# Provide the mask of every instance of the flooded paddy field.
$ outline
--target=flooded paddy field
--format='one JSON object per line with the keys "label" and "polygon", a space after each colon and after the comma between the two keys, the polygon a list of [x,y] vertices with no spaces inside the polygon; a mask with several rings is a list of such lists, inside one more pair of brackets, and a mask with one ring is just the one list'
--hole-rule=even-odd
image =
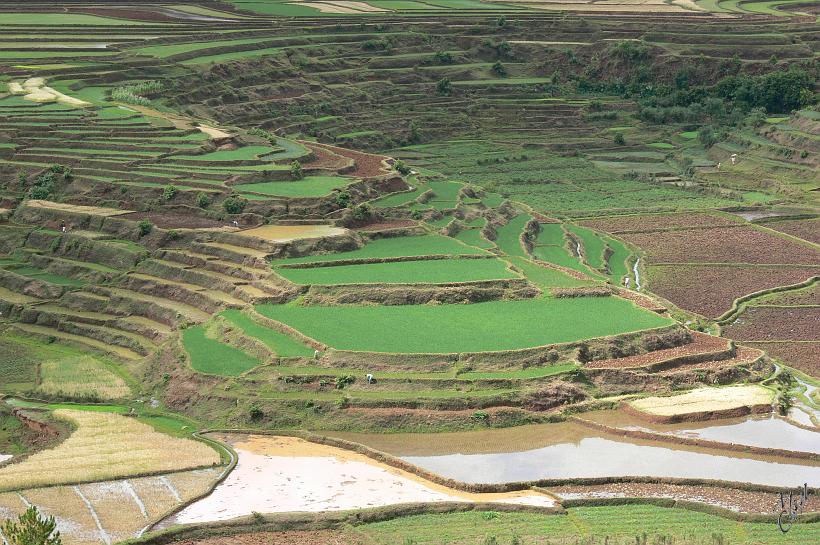
{"label": "flooded paddy field", "polygon": [[[554,479],[613,477],[619,476],[708,479],[743,482],[761,485],[790,486],[796,481],[814,483],[820,482],[820,463],[783,458],[625,438],[586,428],[578,423],[566,422],[485,431],[438,434],[435,439],[412,434],[371,435],[361,434],[337,434],[342,438],[362,443],[372,448],[384,451],[442,476],[470,483],[496,483]],[[725,442],[749,440],[765,448],[789,449],[784,445],[799,446],[801,451],[816,452],[820,449],[820,435],[790,425],[782,420],[772,421],[752,419],[747,421],[699,427],[687,424],[665,433],[698,433],[704,438]]]}
{"label": "flooded paddy field", "polygon": [[316,512],[355,509],[416,502],[469,501],[512,503],[549,507],[556,504],[550,496],[531,491],[496,494],[472,494],[448,488],[425,480],[410,473],[375,461],[363,455],[342,449],[313,443],[298,438],[277,436],[230,434],[216,437],[232,446],[239,456],[236,468],[209,496],[189,506],[162,523],[161,527],[181,524],[232,519],[254,513],[299,512]]}
{"label": "flooded paddy field", "polygon": [[332,226],[324,224],[316,224],[312,225],[266,225],[238,232],[237,234],[245,236],[254,237],[274,242],[286,242],[303,239],[343,235],[348,232],[347,229]]}

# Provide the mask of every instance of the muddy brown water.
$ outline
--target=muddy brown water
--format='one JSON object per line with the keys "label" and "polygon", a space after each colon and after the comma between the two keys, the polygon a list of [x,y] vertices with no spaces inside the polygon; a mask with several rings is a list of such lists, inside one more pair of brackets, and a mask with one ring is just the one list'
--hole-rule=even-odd
{"label": "muddy brown water", "polygon": [[551,507],[556,503],[552,497],[532,491],[491,494],[472,494],[447,488],[425,480],[405,471],[382,464],[355,452],[305,441],[297,438],[264,435],[224,434],[217,437],[232,445],[238,455],[238,465],[212,493],[159,524],[158,529],[178,524],[225,520],[249,515],[255,512],[265,513],[284,512],[315,512],[365,508],[404,503],[454,501],[486,501]]}
{"label": "muddy brown water", "polygon": [[253,237],[275,242],[285,242],[302,239],[342,235],[348,232],[347,229],[335,227],[329,225],[322,224],[318,225],[265,225],[252,229],[236,232],[240,235]]}
{"label": "muddy brown water", "polygon": [[757,415],[746,417],[720,420],[709,422],[689,422],[674,424],[660,424],[650,423],[630,414],[617,410],[615,411],[597,411],[584,414],[583,418],[613,427],[631,430],[639,430],[705,440],[766,448],[815,453],[820,453],[820,430],[812,431],[795,426],[788,421],[775,415]]}
{"label": "muddy brown water", "polygon": [[[375,435],[357,434],[333,434],[392,454],[437,474],[469,483],[496,483],[558,478],[585,478],[627,476],[712,479],[778,486],[793,486],[796,482],[820,486],[820,464],[802,460],[796,460],[617,437],[570,422],[503,429],[430,435],[408,434]],[[801,446],[800,450],[816,452],[820,444],[820,435],[802,429],[808,436],[787,429],[779,422],[752,421],[748,424],[721,421],[720,425],[699,428],[690,424],[674,431],[697,433],[716,441],[729,442],[727,438],[749,438],[758,433],[765,434],[763,427],[768,426],[779,434],[793,437],[788,440]],[[757,441],[768,447],[779,448],[773,434]]]}

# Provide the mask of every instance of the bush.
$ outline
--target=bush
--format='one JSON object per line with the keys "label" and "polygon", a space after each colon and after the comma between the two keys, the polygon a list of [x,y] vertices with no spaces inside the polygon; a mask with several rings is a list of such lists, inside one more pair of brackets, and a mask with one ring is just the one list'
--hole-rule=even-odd
{"label": "bush", "polygon": [[453,55],[449,52],[445,51],[439,51],[434,54],[434,60],[439,64],[452,64],[454,61]]}
{"label": "bush", "polygon": [[372,211],[369,205],[365,204],[358,205],[354,208],[352,216],[354,220],[359,221],[364,221],[372,219]]}
{"label": "bush", "polygon": [[264,415],[262,409],[255,405],[252,405],[249,409],[249,416],[252,421],[257,421],[261,419]]}
{"label": "bush", "polygon": [[347,386],[355,382],[355,377],[348,375],[345,375],[336,377],[335,385],[336,389],[343,389]]}
{"label": "bush", "polygon": [[616,132],[614,136],[614,143],[617,145],[621,146],[625,145],[625,139],[623,134],[619,132]]}
{"label": "bush", "polygon": [[153,224],[147,219],[142,219],[138,224],[138,228],[139,236],[142,237],[148,235],[153,229]]}
{"label": "bush", "polygon": [[40,517],[36,506],[31,506],[15,521],[11,519],[4,521],[0,529],[9,545],[62,545],[60,534],[56,529],[56,522],[53,516],[46,518]]}
{"label": "bush", "polygon": [[290,175],[293,180],[300,180],[304,178],[304,172],[301,164],[298,160],[294,160],[290,166]]}
{"label": "bush", "polygon": [[698,131],[698,141],[707,149],[713,146],[717,142],[717,138],[715,134],[714,129],[710,126],[702,126]]}
{"label": "bush", "polygon": [[138,105],[147,106],[151,105],[151,100],[142,95],[157,94],[165,88],[161,81],[144,81],[132,85],[119,87],[115,88],[111,93],[111,98],[115,101]]}
{"label": "bush", "polygon": [[179,190],[175,185],[172,184],[165,187],[163,191],[163,195],[162,196],[163,200],[168,201],[172,200],[177,194]]}
{"label": "bush", "polygon": [[238,214],[242,212],[247,204],[247,200],[243,198],[233,195],[226,198],[222,203],[223,209],[229,214]]}
{"label": "bush", "polygon": [[493,72],[494,73],[500,77],[506,77],[508,73],[506,69],[500,61],[496,61],[491,68]]}
{"label": "bush", "polygon": [[346,191],[342,191],[337,194],[335,198],[335,204],[341,208],[347,208],[351,201],[351,197],[350,193]]}
{"label": "bush", "polygon": [[452,86],[451,82],[449,78],[443,78],[437,82],[436,87],[436,93],[442,96],[447,96],[451,95],[452,91]]}
{"label": "bush", "polygon": [[411,169],[405,162],[401,160],[397,160],[394,165],[395,170],[399,172],[400,174],[404,175],[408,175],[411,173]]}
{"label": "bush", "polygon": [[211,203],[211,199],[209,195],[205,193],[199,193],[196,198],[196,205],[200,208],[207,208]]}
{"label": "bush", "polygon": [[471,415],[471,419],[478,421],[486,421],[489,419],[489,415],[487,412],[483,411],[476,411]]}

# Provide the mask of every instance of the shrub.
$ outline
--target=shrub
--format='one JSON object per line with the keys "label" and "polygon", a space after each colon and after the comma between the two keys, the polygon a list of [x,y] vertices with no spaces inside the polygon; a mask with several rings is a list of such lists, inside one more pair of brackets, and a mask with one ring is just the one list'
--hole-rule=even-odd
{"label": "shrub", "polygon": [[397,160],[394,165],[395,170],[399,172],[400,174],[404,175],[408,175],[411,173],[411,169],[405,162],[401,160]]}
{"label": "shrub", "polygon": [[437,82],[436,87],[436,93],[442,96],[447,96],[451,95],[452,91],[452,86],[451,82],[449,78],[443,78]]}
{"label": "shrub", "polygon": [[489,419],[489,415],[487,412],[483,411],[476,411],[471,415],[471,419],[478,421],[486,421]]}
{"label": "shrub", "polygon": [[262,409],[255,405],[252,405],[249,409],[249,416],[252,421],[257,421],[261,419],[264,415]]}
{"label": "shrub", "polygon": [[500,77],[506,77],[508,73],[506,69],[500,61],[496,61],[491,68],[494,73]]}
{"label": "shrub", "polygon": [[211,203],[211,199],[209,195],[205,193],[199,193],[196,198],[196,205],[200,208],[207,208]]}
{"label": "shrub", "polygon": [[434,54],[434,59],[437,63],[442,64],[452,64],[454,61],[453,55],[449,52],[445,51],[439,51]]}
{"label": "shrub", "polygon": [[349,192],[345,191],[341,191],[336,195],[335,200],[336,205],[342,208],[347,208],[351,201],[351,196]]}
{"label": "shrub", "polygon": [[40,517],[36,506],[31,506],[15,521],[11,519],[4,521],[0,529],[9,545],[62,545],[60,534],[56,529],[56,522],[53,516],[46,518]]}
{"label": "shrub", "polygon": [[717,142],[717,138],[715,134],[714,129],[710,126],[702,126],[698,131],[698,141],[706,148],[710,148]]}
{"label": "shrub", "polygon": [[616,132],[614,136],[614,143],[617,145],[621,146],[625,145],[625,139],[623,134],[619,132]]}
{"label": "shrub", "polygon": [[242,212],[247,204],[247,200],[243,198],[237,196],[231,195],[225,199],[222,203],[222,205],[225,211],[230,214],[238,214]]}
{"label": "shrub", "polygon": [[138,224],[138,228],[139,236],[142,237],[148,235],[153,229],[153,224],[147,219],[142,219]]}
{"label": "shrub", "polygon": [[336,377],[335,385],[336,389],[343,389],[347,386],[355,382],[355,377],[348,375],[345,375]]}
{"label": "shrub", "polygon": [[293,180],[300,180],[304,178],[304,172],[301,164],[298,160],[294,160],[290,166],[290,175]]}
{"label": "shrub", "polygon": [[130,85],[115,88],[111,93],[111,97],[114,101],[123,102],[131,104],[147,106],[151,105],[151,100],[142,95],[156,94],[164,90],[164,85],[159,81],[151,80],[153,81],[145,81]]}
{"label": "shrub", "polygon": [[353,219],[357,221],[363,221],[368,220],[372,218],[372,211],[369,205],[365,204],[357,205],[353,210]]}
{"label": "shrub", "polygon": [[177,194],[179,190],[175,185],[172,184],[165,187],[163,191],[163,195],[162,196],[163,200],[168,201],[172,200]]}

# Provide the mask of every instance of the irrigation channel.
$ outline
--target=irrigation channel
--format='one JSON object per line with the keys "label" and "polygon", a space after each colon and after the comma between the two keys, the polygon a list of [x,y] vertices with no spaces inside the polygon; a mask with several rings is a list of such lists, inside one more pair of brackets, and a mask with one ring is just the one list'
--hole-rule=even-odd
{"label": "irrigation channel", "polygon": [[[709,479],[786,487],[798,482],[820,485],[820,462],[807,459],[789,458],[633,439],[612,435],[572,421],[513,428],[429,435],[336,433],[332,435],[386,452],[439,475],[469,483],[498,483],[557,478],[638,476]],[[325,511],[371,507],[410,502],[465,501],[499,502],[546,506],[554,505],[552,498],[532,490],[501,494],[471,494],[445,487],[351,451],[288,437],[263,435],[227,434],[214,437],[231,444],[240,457],[236,469],[207,497],[191,505],[165,521],[159,527],[231,519],[256,512]],[[619,411],[602,411],[583,415],[594,422],[622,429],[643,429],[657,433],[820,455],[820,433],[798,427],[781,418],[772,416],[738,418],[711,423],[692,423],[671,425],[637,424],[633,417]]]}

